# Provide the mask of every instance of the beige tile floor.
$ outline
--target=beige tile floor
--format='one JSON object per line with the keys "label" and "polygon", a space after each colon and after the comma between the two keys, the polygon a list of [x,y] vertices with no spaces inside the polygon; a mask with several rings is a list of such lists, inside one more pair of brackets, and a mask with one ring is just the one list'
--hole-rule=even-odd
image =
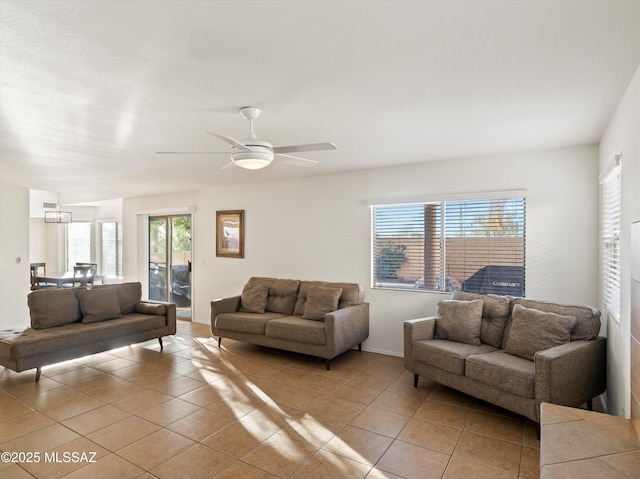
{"label": "beige tile floor", "polygon": [[640,477],[640,439],[630,420],[600,413],[550,404],[542,404],[541,412],[542,424],[541,459],[541,478],[582,479],[586,477],[596,479],[620,479]]}
{"label": "beige tile floor", "polygon": [[414,389],[412,375],[404,370],[402,358],[352,350],[333,361],[329,372],[321,360],[226,340],[219,350],[206,325],[179,320],[177,335],[166,339],[163,353],[155,340],[43,368],[40,383],[34,383],[34,372],[14,373],[0,367],[0,450],[24,462],[0,462],[0,479],[39,478],[235,478],[413,478],[538,479],[540,448],[533,422],[447,388],[422,380]]}

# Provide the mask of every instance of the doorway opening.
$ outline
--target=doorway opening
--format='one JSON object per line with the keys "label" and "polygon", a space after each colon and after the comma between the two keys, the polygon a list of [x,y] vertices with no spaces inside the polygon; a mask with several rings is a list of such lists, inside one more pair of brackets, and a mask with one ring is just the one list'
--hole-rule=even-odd
{"label": "doorway opening", "polygon": [[191,320],[192,312],[191,285],[192,262],[191,227],[191,215],[169,215],[165,216],[149,216],[149,299],[175,303],[177,307],[177,315],[179,319]]}

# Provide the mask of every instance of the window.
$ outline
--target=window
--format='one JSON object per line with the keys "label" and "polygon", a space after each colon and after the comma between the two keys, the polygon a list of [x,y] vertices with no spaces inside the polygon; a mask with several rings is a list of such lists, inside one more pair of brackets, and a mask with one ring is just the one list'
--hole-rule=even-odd
{"label": "window", "polygon": [[372,287],[377,288],[422,290],[433,291],[452,291],[460,289],[484,293],[507,294],[524,297],[525,257],[525,198],[512,198],[460,201],[432,202],[372,207]]}
{"label": "window", "polygon": [[66,225],[65,256],[66,271],[72,271],[77,262],[91,262],[91,222],[73,222]]}
{"label": "window", "polygon": [[602,180],[602,216],[603,252],[603,302],[606,309],[616,320],[620,320],[620,226],[621,222],[620,211],[620,168],[619,157],[616,157],[616,167]]}
{"label": "window", "polygon": [[99,224],[100,232],[100,257],[101,271],[104,276],[115,277],[122,277],[122,222],[102,222]]}

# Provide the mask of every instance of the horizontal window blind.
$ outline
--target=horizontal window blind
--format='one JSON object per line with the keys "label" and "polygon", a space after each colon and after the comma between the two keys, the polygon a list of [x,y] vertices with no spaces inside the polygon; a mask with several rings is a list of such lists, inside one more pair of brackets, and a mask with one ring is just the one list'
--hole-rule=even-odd
{"label": "horizontal window blind", "polygon": [[524,295],[525,237],[525,198],[505,198],[497,199],[436,202],[401,205],[372,206],[372,286],[378,288],[448,291],[461,289],[486,293]]}
{"label": "horizontal window blind", "polygon": [[122,276],[122,224],[119,222],[102,222],[100,225],[101,249],[101,270],[103,275],[108,276],[118,277]]}
{"label": "horizontal window blind", "polygon": [[72,271],[77,262],[91,262],[91,222],[74,222],[66,224],[65,261],[67,271]]}
{"label": "horizontal window blind", "polygon": [[620,167],[618,164],[605,178],[602,184],[602,202],[603,268],[603,303],[608,312],[616,319],[620,319],[620,226],[621,222],[620,211]]}

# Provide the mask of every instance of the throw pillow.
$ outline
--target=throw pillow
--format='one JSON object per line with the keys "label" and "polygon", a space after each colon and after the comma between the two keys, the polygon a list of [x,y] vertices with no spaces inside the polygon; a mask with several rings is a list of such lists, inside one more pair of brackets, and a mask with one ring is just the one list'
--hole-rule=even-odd
{"label": "throw pillow", "polygon": [[83,316],[82,323],[93,323],[117,318],[121,316],[117,293],[115,289],[108,288],[102,289],[79,289],[75,291],[78,298]]}
{"label": "throw pillow", "polygon": [[316,286],[309,287],[309,289],[302,317],[305,319],[318,320],[324,320],[324,315],[338,309],[338,304],[343,291],[343,288],[335,288]]}
{"label": "throw pillow", "polygon": [[529,308],[516,304],[513,309],[511,327],[505,345],[504,352],[531,360],[533,360],[536,352],[560,345],[570,341],[571,332],[577,322],[577,318],[573,316],[566,316]]}
{"label": "throw pillow", "polygon": [[435,323],[436,327],[435,339],[444,339],[474,345],[481,345],[480,339],[483,305],[483,301],[479,299],[471,301],[451,300],[442,300],[438,302],[438,313]]}
{"label": "throw pillow", "polygon": [[244,312],[264,314],[266,308],[268,295],[269,285],[265,283],[247,283],[244,287],[241,296],[241,304],[240,311]]}

